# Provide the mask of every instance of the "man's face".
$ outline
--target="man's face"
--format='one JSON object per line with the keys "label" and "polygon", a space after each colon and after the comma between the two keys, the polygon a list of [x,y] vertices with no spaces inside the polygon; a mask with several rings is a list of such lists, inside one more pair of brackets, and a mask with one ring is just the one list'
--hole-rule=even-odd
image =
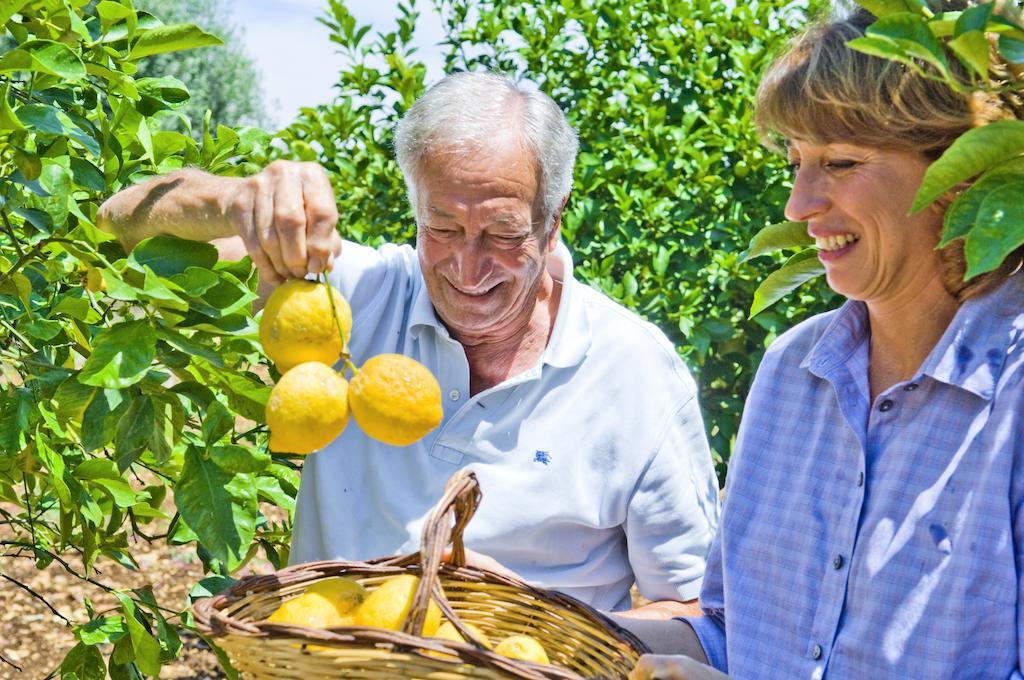
{"label": "man's face", "polygon": [[418,232],[417,250],[427,289],[438,315],[457,339],[469,343],[506,338],[522,331],[532,314],[542,285],[551,285],[544,258],[556,243],[557,229],[546,237],[539,197],[539,170],[532,154],[509,139],[498,139],[481,148],[434,152],[422,159],[416,191]]}

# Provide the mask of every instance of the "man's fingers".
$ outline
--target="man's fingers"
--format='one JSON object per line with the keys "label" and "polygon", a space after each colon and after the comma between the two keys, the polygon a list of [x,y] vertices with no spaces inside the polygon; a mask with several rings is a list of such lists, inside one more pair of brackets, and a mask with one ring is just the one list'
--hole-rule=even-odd
{"label": "man's fingers", "polygon": [[315,164],[303,164],[302,183],[306,225],[306,245],[309,256],[309,271],[316,273],[324,271],[332,258],[340,252],[341,242],[336,229],[338,214],[333,192],[328,177],[322,167]]}
{"label": "man's fingers", "polygon": [[261,280],[271,281],[275,284],[281,282],[280,278],[270,260],[264,252],[255,228],[254,215],[255,184],[249,186],[232,201],[228,210],[228,216],[236,232],[243,242],[246,252],[260,273]]}
{"label": "man's fingers", "polygon": [[278,238],[282,262],[291,276],[297,278],[303,278],[309,270],[307,266],[308,255],[307,250],[307,220],[303,197],[303,181],[293,167],[286,167],[276,174],[273,187],[273,226]]}
{"label": "man's fingers", "polygon": [[628,676],[629,680],[727,680],[728,676],[711,667],[700,663],[689,657],[680,655],[656,655],[648,654],[641,657],[635,668]]}
{"label": "man's fingers", "polygon": [[283,278],[290,278],[290,273],[282,258],[279,236],[274,226],[274,201],[275,195],[273,181],[265,171],[252,178],[255,182],[256,190],[253,202],[253,214],[254,230],[259,242],[261,250],[277,275]]}

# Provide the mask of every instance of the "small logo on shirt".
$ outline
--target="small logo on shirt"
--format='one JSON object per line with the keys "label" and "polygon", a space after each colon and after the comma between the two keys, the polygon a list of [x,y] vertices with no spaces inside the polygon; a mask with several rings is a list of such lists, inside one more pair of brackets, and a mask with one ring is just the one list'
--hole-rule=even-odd
{"label": "small logo on shirt", "polygon": [[544,465],[548,465],[551,460],[549,453],[545,451],[537,450],[534,456],[533,462],[540,463]]}

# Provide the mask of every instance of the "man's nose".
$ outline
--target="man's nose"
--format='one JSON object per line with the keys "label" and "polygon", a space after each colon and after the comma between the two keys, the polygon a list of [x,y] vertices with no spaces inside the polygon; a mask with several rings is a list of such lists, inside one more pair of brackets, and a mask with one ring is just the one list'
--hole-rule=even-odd
{"label": "man's nose", "polygon": [[488,272],[490,259],[486,251],[482,236],[468,237],[462,238],[456,247],[454,258],[458,269],[457,274],[460,285],[470,288],[481,282],[486,276]]}
{"label": "man's nose", "polygon": [[823,173],[814,168],[799,168],[796,173],[791,191],[785,207],[784,214],[788,220],[799,222],[806,221],[827,211],[830,206],[830,200],[828,196],[827,179]]}

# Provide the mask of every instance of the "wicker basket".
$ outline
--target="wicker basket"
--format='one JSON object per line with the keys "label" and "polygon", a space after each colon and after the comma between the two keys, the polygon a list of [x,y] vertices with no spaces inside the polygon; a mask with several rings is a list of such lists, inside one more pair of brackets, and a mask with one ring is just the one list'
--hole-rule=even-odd
{"label": "wicker basket", "polygon": [[[199,631],[226,652],[232,663],[246,678],[269,679],[361,678],[370,679],[415,678],[443,680],[466,678],[520,678],[533,679],[625,678],[646,648],[641,641],[592,608],[564,594],[535,588],[521,581],[467,566],[462,534],[482,496],[474,473],[462,470],[449,480],[443,497],[425,523],[419,553],[364,562],[323,561],[292,566],[271,575],[246,577],[220,595],[195,602],[194,613]],[[361,627],[340,627],[323,630],[264,621],[283,601],[304,592],[309,585],[327,578],[346,575],[371,590],[388,577],[408,573],[421,576],[403,632]],[[528,634],[540,641],[547,651],[551,666],[504,658],[475,642],[462,623],[472,623],[495,642],[511,634]],[[456,642],[420,636],[430,596],[469,642]],[[450,538],[452,546],[450,562],[441,562]]]}

